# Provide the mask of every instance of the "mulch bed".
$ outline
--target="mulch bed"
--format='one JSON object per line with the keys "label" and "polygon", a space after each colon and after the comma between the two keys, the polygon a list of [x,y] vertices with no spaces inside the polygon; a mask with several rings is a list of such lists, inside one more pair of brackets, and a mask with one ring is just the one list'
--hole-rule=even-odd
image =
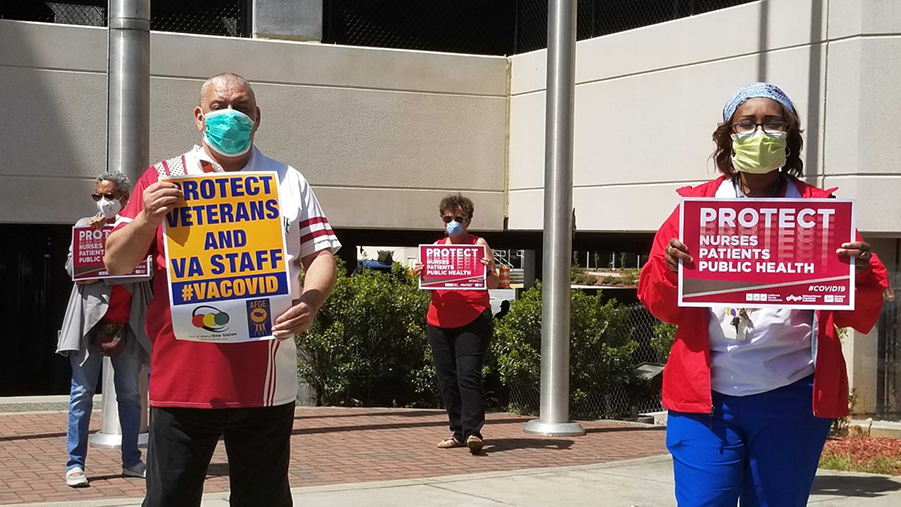
{"label": "mulch bed", "polygon": [[901,439],[878,437],[855,436],[851,437],[830,438],[826,443],[823,453],[823,458],[833,456],[847,458],[853,466],[852,470],[863,471],[871,466],[879,459],[883,465],[895,461],[893,465],[887,466],[892,475],[901,476]]}

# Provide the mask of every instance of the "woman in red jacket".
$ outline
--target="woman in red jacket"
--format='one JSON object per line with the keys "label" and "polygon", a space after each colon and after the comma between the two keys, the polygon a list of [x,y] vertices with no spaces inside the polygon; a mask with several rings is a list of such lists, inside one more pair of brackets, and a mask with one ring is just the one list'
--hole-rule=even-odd
{"label": "woman in red jacket", "polygon": [[[649,261],[641,272],[638,297],[656,317],[679,327],[664,373],[663,402],[668,409],[667,446],[673,456],[676,496],[680,506],[735,506],[740,497],[742,506],[805,506],[832,419],[848,414],[848,380],[836,327],[849,327],[867,333],[877,321],[886,284],[886,270],[862,239],[844,244],[835,255],[856,258],[855,311],[815,311],[777,308],[683,308],[677,306],[677,269],[679,261],[692,263],[692,252],[680,242],[678,207],[656,234]],[[723,109],[723,121],[713,133],[716,148],[713,158],[722,176],[701,186],[679,189],[681,196],[729,198],[826,198],[835,190],[821,190],[797,179],[803,172],[801,122],[794,104],[777,86],[756,82],[737,91]]]}
{"label": "woman in red jacket", "polygon": [[[438,447],[443,449],[466,446],[474,455],[483,448],[481,429],[485,420],[485,403],[482,374],[482,364],[494,329],[488,290],[432,290],[432,301],[427,314],[427,332],[445,405],[453,435],[438,443]],[[439,204],[439,212],[445,226],[445,237],[436,244],[461,244],[484,245],[487,255],[481,261],[488,271],[487,286],[492,289],[497,287],[498,280],[492,251],[484,239],[467,233],[475,210],[472,201],[458,193],[446,196]],[[414,275],[419,276],[423,266],[419,262],[414,269]]]}

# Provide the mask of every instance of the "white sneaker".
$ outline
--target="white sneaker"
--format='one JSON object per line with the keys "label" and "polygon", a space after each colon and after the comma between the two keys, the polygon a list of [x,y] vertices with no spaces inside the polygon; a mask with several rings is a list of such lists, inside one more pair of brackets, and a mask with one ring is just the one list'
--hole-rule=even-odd
{"label": "white sneaker", "polygon": [[123,475],[130,477],[146,478],[146,466],[143,461],[139,461],[139,462],[131,467],[127,467],[123,466]]}
{"label": "white sneaker", "polygon": [[66,482],[68,486],[73,487],[84,487],[88,486],[89,482],[86,476],[82,467],[78,467],[76,466],[66,472]]}

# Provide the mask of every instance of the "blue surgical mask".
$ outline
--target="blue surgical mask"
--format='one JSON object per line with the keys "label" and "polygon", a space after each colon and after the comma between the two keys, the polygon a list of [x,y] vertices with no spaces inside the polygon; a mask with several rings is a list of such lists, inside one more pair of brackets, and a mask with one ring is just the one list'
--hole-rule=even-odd
{"label": "blue surgical mask", "polygon": [[233,157],[243,155],[250,150],[252,143],[251,133],[255,122],[244,113],[231,109],[223,109],[210,112],[203,116],[205,121],[204,135],[207,145],[216,152],[224,156]]}
{"label": "blue surgical mask", "polygon": [[463,224],[455,220],[454,220],[446,224],[446,231],[449,237],[456,237],[463,233]]}

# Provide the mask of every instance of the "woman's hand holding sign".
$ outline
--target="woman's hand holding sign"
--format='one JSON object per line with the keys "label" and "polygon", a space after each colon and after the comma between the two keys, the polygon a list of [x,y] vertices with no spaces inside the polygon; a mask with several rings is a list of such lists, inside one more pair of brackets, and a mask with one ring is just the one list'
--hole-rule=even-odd
{"label": "woman's hand holding sign", "polygon": [[840,248],[835,251],[839,257],[848,257],[855,258],[855,271],[860,272],[866,270],[869,266],[872,255],[869,244],[865,242],[852,242],[848,243],[843,243]]}
{"label": "woman's hand holding sign", "polygon": [[665,258],[668,268],[674,272],[678,272],[678,261],[681,260],[692,264],[693,260],[689,253],[688,247],[675,238],[672,238],[665,250]]}

